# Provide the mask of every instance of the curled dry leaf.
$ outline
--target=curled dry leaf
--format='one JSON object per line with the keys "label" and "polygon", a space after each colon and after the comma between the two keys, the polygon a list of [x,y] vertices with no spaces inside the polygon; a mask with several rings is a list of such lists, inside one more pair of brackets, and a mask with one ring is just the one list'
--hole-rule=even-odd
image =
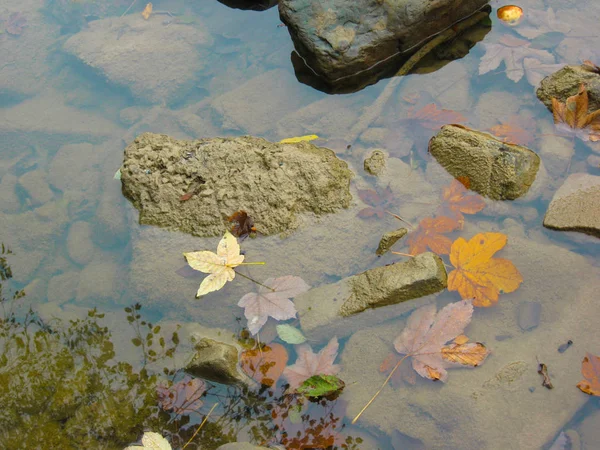
{"label": "curled dry leaf", "polygon": [[202,397],[206,390],[206,384],[202,379],[193,377],[186,375],[183,379],[169,387],[164,384],[157,385],[157,393],[160,406],[165,410],[172,410],[177,414],[182,414],[186,412],[192,412],[198,410],[203,404]]}
{"label": "curled dry leaf", "polygon": [[422,377],[445,382],[448,376],[446,368],[458,365],[473,367],[480,365],[486,358],[489,352],[482,343],[466,343],[462,338],[459,342],[444,345],[462,334],[464,330],[471,320],[473,311],[473,304],[466,299],[446,306],[436,314],[436,304],[427,305],[414,311],[409,318],[406,327],[394,342],[394,347],[398,353],[411,357],[414,370]]}
{"label": "curled dry leaf", "polygon": [[600,357],[591,354],[591,353],[587,353],[583,360],[581,370],[584,380],[580,381],[576,386],[584,393],[595,396],[600,396]]}
{"label": "curled dry leaf", "polygon": [[256,232],[256,228],[254,226],[254,220],[248,215],[246,211],[241,210],[235,212],[227,218],[228,222],[232,223],[231,232],[236,237],[243,239],[252,233]]}
{"label": "curled dry leaf", "polygon": [[450,217],[454,218],[458,223],[460,230],[464,223],[464,218],[463,214],[475,214],[483,209],[486,204],[484,200],[479,194],[469,191],[465,184],[470,185],[469,180],[461,180],[455,179],[449,186],[444,188],[441,196],[442,204],[440,208],[440,212],[446,214]]}
{"label": "curled dry leaf", "polygon": [[263,286],[259,286],[257,292],[245,294],[238,302],[238,306],[245,308],[244,314],[248,322],[248,329],[254,335],[258,333],[269,317],[279,320],[286,320],[296,317],[296,309],[294,304],[290,299],[306,291],[311,288],[306,282],[299,277],[293,276],[285,276],[274,279],[272,278],[266,280]]}
{"label": "curled dry leaf", "polygon": [[479,233],[468,241],[462,238],[457,239],[452,245],[450,253],[450,260],[455,269],[448,276],[448,290],[457,290],[463,299],[473,299],[473,306],[486,307],[491,306],[497,302],[500,292],[507,293],[515,291],[524,279],[511,261],[499,258],[491,258],[494,254],[505,246],[507,242],[506,235],[499,233]]}
{"label": "curled dry leaf", "polygon": [[235,277],[235,272],[233,269],[242,263],[245,256],[240,254],[240,248],[236,238],[231,233],[226,232],[218,245],[216,254],[209,251],[203,251],[183,253],[188,263],[193,269],[201,272],[210,274],[202,282],[195,297],[199,297],[220,289],[224,286],[227,281],[232,281]]}
{"label": "curled dry leaf", "polygon": [[277,343],[273,343],[268,346],[262,346],[262,348],[251,349],[243,352],[240,357],[240,364],[245,373],[259,383],[266,386],[272,386],[277,382],[286,366],[288,359],[288,355],[287,351],[283,345]]}
{"label": "curled dry leaf", "polygon": [[588,113],[588,109],[589,103],[587,90],[582,83],[577,94],[568,98],[565,103],[559,102],[556,98],[552,98],[552,105],[554,122],[559,130],[575,135],[584,141],[600,141],[600,110],[598,110]]}
{"label": "curled dry leaf", "polygon": [[337,356],[339,345],[336,337],[333,337],[325,347],[317,354],[315,354],[309,344],[302,344],[296,347],[297,357],[295,364],[285,368],[283,374],[289,382],[291,389],[296,389],[306,380],[315,375],[336,375],[340,370],[340,366],[333,363]]}
{"label": "curled dry leaf", "polygon": [[449,254],[452,243],[452,240],[442,234],[451,232],[459,228],[459,224],[456,220],[446,216],[440,216],[433,218],[424,218],[419,224],[417,230],[411,233],[406,241],[409,246],[409,251],[411,255],[416,255],[425,252],[428,248],[433,252],[437,254]]}

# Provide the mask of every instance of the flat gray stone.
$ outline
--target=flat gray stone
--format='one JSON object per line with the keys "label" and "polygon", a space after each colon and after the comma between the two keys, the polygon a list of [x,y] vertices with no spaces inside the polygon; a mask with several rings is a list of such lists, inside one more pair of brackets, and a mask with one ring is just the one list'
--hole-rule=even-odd
{"label": "flat gray stone", "polygon": [[547,210],[543,223],[545,227],[563,231],[579,231],[593,236],[600,237],[600,176],[596,176],[585,173],[577,173],[569,176],[555,194]]}
{"label": "flat gray stone", "polygon": [[302,329],[308,335],[315,339],[321,335],[331,336],[335,334],[339,337],[348,335],[356,330],[382,321],[401,314],[415,307],[409,300],[423,297],[420,302],[432,302],[432,295],[446,288],[447,284],[447,275],[442,261],[437,255],[427,252],[416,256],[405,262],[374,268],[332,284],[321,286],[296,297],[294,301],[298,310]]}
{"label": "flat gray stone", "polygon": [[540,164],[540,158],[536,153],[525,147],[506,143],[488,134],[455,125],[444,125],[439,133],[431,139],[429,147],[430,152],[440,164],[455,178],[466,177],[470,182],[470,189],[494,200],[513,200],[526,194],[535,180]]}

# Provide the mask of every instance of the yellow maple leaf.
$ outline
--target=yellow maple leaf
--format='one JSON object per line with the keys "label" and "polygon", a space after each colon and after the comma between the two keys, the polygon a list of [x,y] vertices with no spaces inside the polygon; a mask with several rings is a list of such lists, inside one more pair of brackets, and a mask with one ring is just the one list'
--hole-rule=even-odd
{"label": "yellow maple leaf", "polygon": [[506,245],[507,237],[501,233],[479,233],[468,241],[462,238],[457,239],[452,245],[450,253],[450,260],[455,269],[448,275],[448,290],[457,290],[463,299],[473,299],[473,306],[488,307],[497,302],[500,292],[507,293],[515,291],[523,280],[521,275],[512,262],[506,259],[491,257]]}
{"label": "yellow maple leaf", "polygon": [[144,9],[141,14],[145,20],[148,20],[150,16],[152,13],[153,7],[152,3],[147,3]]}
{"label": "yellow maple leaf", "polygon": [[242,264],[245,256],[240,254],[240,247],[236,239],[230,232],[226,232],[218,245],[216,254],[210,251],[202,251],[183,253],[189,265],[195,270],[209,274],[202,282],[195,297],[199,297],[211,292],[221,289],[228,281],[232,281],[235,277],[235,273],[234,268]]}
{"label": "yellow maple leaf", "polygon": [[295,137],[283,139],[279,143],[283,144],[287,144],[296,143],[315,140],[319,138],[319,136],[315,135],[305,135],[303,136]]}

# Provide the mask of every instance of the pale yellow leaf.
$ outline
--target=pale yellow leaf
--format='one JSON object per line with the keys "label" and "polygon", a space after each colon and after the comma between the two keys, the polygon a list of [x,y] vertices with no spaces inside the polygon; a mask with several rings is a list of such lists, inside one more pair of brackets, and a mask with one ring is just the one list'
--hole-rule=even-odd
{"label": "pale yellow leaf", "polygon": [[294,143],[305,142],[315,140],[319,138],[317,135],[305,135],[303,136],[295,137],[283,139],[278,143],[285,144],[290,144]]}
{"label": "pale yellow leaf", "polygon": [[209,293],[221,289],[225,285],[227,281],[232,281],[235,276],[235,272],[233,269],[226,267],[222,267],[221,271],[208,275],[202,282],[197,292],[196,297],[200,297]]}
{"label": "pale yellow leaf", "polygon": [[184,253],[184,256],[190,266],[195,270],[205,273],[215,273],[226,264],[227,260],[223,257],[221,257],[214,253],[209,251],[199,251],[193,252]]}

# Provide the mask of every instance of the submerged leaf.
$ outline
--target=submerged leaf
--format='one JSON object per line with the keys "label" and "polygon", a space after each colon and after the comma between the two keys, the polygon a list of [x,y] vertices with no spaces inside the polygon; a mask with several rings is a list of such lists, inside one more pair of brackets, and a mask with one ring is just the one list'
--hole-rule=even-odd
{"label": "submerged leaf", "polygon": [[340,370],[340,366],[333,363],[337,355],[339,345],[336,337],[333,337],[326,346],[316,355],[308,344],[299,345],[296,349],[298,355],[295,364],[287,367],[283,373],[290,385],[290,389],[296,389],[306,380],[315,375],[336,375]]}
{"label": "submerged leaf", "polygon": [[263,385],[268,386],[273,386],[278,380],[286,366],[288,359],[288,354],[286,349],[280,344],[275,343],[259,348],[243,351],[240,357],[240,365],[246,374]]}
{"label": "submerged leaf", "polygon": [[479,233],[468,241],[462,238],[457,239],[452,245],[450,255],[450,260],[455,269],[448,276],[448,290],[457,290],[463,299],[473,299],[473,305],[483,307],[491,306],[497,302],[500,292],[507,293],[515,291],[524,279],[511,261],[499,258],[491,258],[494,254],[505,246],[507,241],[506,235],[499,233]]}
{"label": "submerged leaf", "polygon": [[279,320],[285,320],[290,319],[296,316],[296,308],[290,299],[308,290],[311,287],[299,277],[293,276],[286,276],[273,279],[269,279],[264,282],[264,286],[259,286],[258,292],[245,294],[238,302],[238,306],[245,308],[244,314],[248,321],[248,329],[253,334],[258,333],[269,317]]}
{"label": "submerged leaf", "polygon": [[587,353],[583,360],[581,370],[584,380],[580,381],[576,386],[584,393],[595,396],[600,396],[600,357],[591,354],[591,353]]}
{"label": "submerged leaf", "polygon": [[300,344],[306,342],[306,338],[301,331],[294,327],[290,325],[286,324],[276,325],[277,333],[281,340],[289,344],[295,345]]}
{"label": "submerged leaf", "polygon": [[439,255],[449,253],[452,244],[452,240],[443,234],[451,232],[459,228],[459,224],[456,220],[446,216],[422,219],[417,229],[410,234],[407,240],[409,247],[409,251],[411,255],[416,255],[425,252],[428,248],[433,252]]}
{"label": "submerged leaf", "polygon": [[198,410],[203,404],[202,397],[206,390],[206,384],[202,379],[193,377],[186,375],[183,379],[169,387],[163,384],[157,385],[157,393],[160,406],[165,410],[172,410],[177,414],[182,414],[186,412],[192,412]]}
{"label": "submerged leaf", "polygon": [[480,195],[470,191],[464,184],[469,183],[469,179],[463,180],[454,179],[451,184],[443,189],[441,198],[442,204],[440,208],[440,212],[454,218],[461,229],[464,223],[464,218],[463,214],[474,214],[482,210],[486,204],[484,200]]}

